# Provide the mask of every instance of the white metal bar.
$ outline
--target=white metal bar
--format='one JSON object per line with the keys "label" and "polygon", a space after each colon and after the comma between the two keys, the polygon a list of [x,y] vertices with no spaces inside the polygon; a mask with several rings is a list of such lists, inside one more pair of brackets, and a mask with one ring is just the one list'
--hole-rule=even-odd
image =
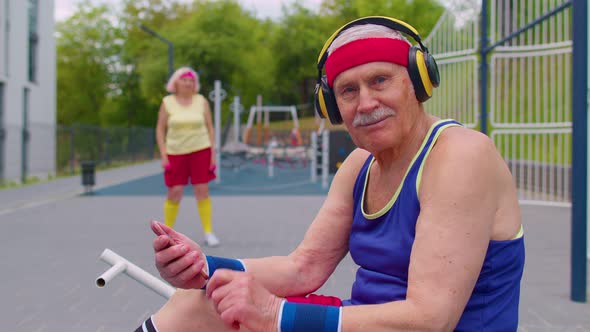
{"label": "white metal bar", "polygon": [[104,287],[110,281],[119,274],[124,273],[138,282],[154,291],[165,298],[170,298],[176,289],[163,281],[155,277],[139,267],[109,249],[105,249],[100,256],[100,259],[112,265],[112,267],[96,279],[96,285],[99,287]]}
{"label": "white metal bar", "polygon": [[494,54],[498,57],[510,57],[510,54],[517,53],[539,52],[541,53],[536,55],[546,55],[542,52],[561,53],[570,53],[572,46],[572,41],[564,41],[548,44],[535,44],[531,45],[507,46],[498,46],[495,50]]}
{"label": "white metal bar", "polygon": [[314,130],[313,132],[312,130],[310,138],[311,150],[311,156],[310,165],[311,173],[310,180],[313,184],[317,182],[317,172],[318,168],[317,165],[318,149],[317,138],[317,134]]}
{"label": "white metal bar", "polygon": [[221,178],[221,167],[219,167],[221,164],[221,80],[214,80],[214,112],[215,142],[215,152],[216,165],[218,165],[216,172],[216,177],[215,182],[220,184]]}
{"label": "white metal bar", "polygon": [[329,141],[329,131],[325,129],[322,133],[322,188],[325,188],[324,189],[328,188],[328,183],[329,163],[329,148],[330,150]]}
{"label": "white metal bar", "polygon": [[240,131],[240,110],[241,112],[240,97],[238,96],[234,96],[233,110],[234,114],[233,113],[234,135],[234,141],[236,144],[239,143]]}

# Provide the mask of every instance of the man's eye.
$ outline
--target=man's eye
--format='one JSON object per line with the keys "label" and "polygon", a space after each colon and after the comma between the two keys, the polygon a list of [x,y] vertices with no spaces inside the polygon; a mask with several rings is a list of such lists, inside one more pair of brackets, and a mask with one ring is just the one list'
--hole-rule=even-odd
{"label": "man's eye", "polygon": [[341,94],[346,94],[354,92],[356,90],[352,87],[343,87],[341,90]]}
{"label": "man's eye", "polygon": [[377,77],[373,80],[374,84],[380,84],[385,82],[386,81],[386,77],[382,76],[379,76]]}

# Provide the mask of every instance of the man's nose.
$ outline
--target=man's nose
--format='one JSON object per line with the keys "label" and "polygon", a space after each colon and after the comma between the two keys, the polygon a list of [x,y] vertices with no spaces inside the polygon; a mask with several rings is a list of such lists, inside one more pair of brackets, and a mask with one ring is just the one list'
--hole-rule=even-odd
{"label": "man's nose", "polygon": [[379,102],[371,91],[370,89],[362,88],[359,91],[359,100],[358,111],[363,112],[368,112],[373,110],[379,106]]}

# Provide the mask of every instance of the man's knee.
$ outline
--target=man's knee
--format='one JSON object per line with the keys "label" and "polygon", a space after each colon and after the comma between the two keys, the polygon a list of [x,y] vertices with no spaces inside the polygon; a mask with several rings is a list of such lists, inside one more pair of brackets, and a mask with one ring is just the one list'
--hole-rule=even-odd
{"label": "man's knee", "polygon": [[185,332],[198,331],[231,331],[223,323],[215,310],[211,301],[206,298],[204,290],[186,290],[178,289],[164,305],[153,317],[153,322],[159,332],[166,332],[181,331]]}

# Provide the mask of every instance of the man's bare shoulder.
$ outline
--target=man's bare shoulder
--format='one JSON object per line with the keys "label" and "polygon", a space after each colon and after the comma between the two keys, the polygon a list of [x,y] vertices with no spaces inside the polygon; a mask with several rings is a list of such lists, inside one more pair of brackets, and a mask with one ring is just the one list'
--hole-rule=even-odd
{"label": "man's bare shoulder", "polygon": [[463,167],[467,167],[472,164],[477,167],[483,163],[497,163],[503,161],[494,143],[489,137],[482,133],[472,129],[461,127],[450,127],[445,130],[438,139],[429,158],[435,159],[438,163],[461,163]]}
{"label": "man's bare shoulder", "polygon": [[466,153],[492,149],[496,150],[494,144],[490,138],[481,132],[469,128],[461,127],[450,127],[443,132],[437,142],[437,145],[449,145],[449,148],[455,148]]}
{"label": "man's bare shoulder", "polygon": [[354,172],[355,170],[358,171],[362,166],[370,155],[368,151],[359,148],[355,148],[347,157],[340,168],[343,168]]}
{"label": "man's bare shoulder", "polygon": [[509,172],[505,162],[491,139],[483,133],[468,128],[460,127],[449,127],[440,136],[429,157],[429,164],[437,166],[430,169],[429,173],[457,177],[464,177],[473,176],[472,180],[483,181],[483,174],[488,181],[498,181],[508,176]]}
{"label": "man's bare shoulder", "polygon": [[359,148],[355,148],[346,158],[338,169],[335,175],[334,179],[332,183],[332,187],[337,186],[344,185],[347,189],[343,190],[346,192],[350,186],[354,183],[356,177],[360,171],[364,163],[371,154],[367,151]]}

